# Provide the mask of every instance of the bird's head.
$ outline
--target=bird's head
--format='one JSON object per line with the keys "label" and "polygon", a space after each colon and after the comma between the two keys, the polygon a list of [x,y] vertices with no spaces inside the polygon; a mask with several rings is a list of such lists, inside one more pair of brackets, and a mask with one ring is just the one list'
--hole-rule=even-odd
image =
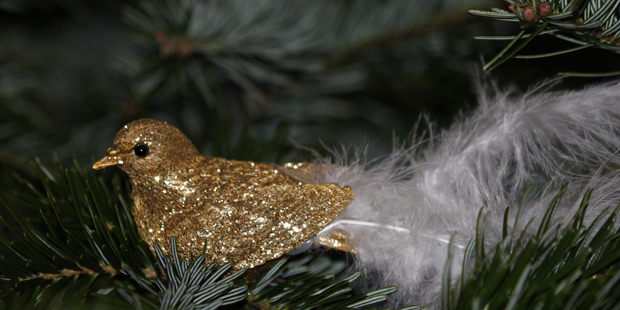
{"label": "bird's head", "polygon": [[117,166],[131,176],[159,171],[189,164],[195,161],[200,155],[189,139],[180,131],[168,123],[153,119],[139,119],[124,126],[116,135],[113,146],[107,150],[107,155],[93,165],[93,169],[98,170],[113,166]]}

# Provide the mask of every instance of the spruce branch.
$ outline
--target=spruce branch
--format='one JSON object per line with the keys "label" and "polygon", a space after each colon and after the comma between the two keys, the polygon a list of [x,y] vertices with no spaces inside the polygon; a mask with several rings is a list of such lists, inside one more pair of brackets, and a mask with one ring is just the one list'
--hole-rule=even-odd
{"label": "spruce branch", "polygon": [[288,96],[299,98],[325,97],[358,91],[366,87],[367,73],[357,57],[361,48],[373,45],[381,45],[388,41],[400,41],[414,29],[437,21],[439,15],[458,15],[465,6],[485,0],[443,0],[430,3],[404,0],[388,0],[378,4],[372,1],[337,2],[331,1],[236,0],[218,1],[184,0],[178,1],[152,0],[140,2],[138,6],[125,8],[125,19],[134,35],[132,40],[137,46],[136,62],[130,74],[136,78],[134,90],[139,104],[180,94],[202,101],[218,114],[232,115],[231,110],[253,116],[270,102]]}
{"label": "spruce branch", "polygon": [[[315,71],[320,67],[313,55],[325,53],[325,42],[316,36],[307,18],[299,19],[306,6],[298,5],[284,5],[263,1],[249,5],[238,1],[202,1],[182,0],[178,1],[143,1],[138,8],[127,7],[125,11],[126,20],[136,31],[136,38],[140,38],[147,56],[137,78],[143,82],[140,93],[141,100],[146,100],[157,92],[173,92],[189,87],[198,92],[204,101],[220,113],[227,113],[224,108],[227,103],[214,100],[224,93],[230,93],[231,88],[242,91],[243,97],[239,99],[247,113],[253,113],[264,104],[266,93],[274,89],[286,87],[294,83],[294,74]],[[319,14],[317,7],[312,11],[303,12],[308,16]]]}
{"label": "spruce branch", "polygon": [[[206,265],[204,256],[200,256],[188,264],[186,260],[181,260],[178,254],[175,237],[171,239],[172,250],[172,260],[163,253],[158,245],[154,245],[160,268],[166,272],[167,278],[153,280],[146,277],[137,275],[130,269],[125,269],[121,271],[132,277],[139,285],[158,298],[160,309],[192,309],[201,310],[214,309],[239,302],[246,297],[247,288],[245,280],[239,280],[246,270],[242,269],[224,277],[231,267],[230,263],[221,266],[215,263]],[[140,307],[142,299],[131,297],[131,292],[121,290],[122,296],[134,306]]]}
{"label": "spruce branch", "polygon": [[[108,309],[131,310],[135,308],[121,299],[116,292],[118,285],[129,285],[125,282],[111,275],[84,275],[80,276],[64,277],[48,281],[44,281],[35,285],[19,287],[9,290],[4,290],[0,292],[0,309],[32,309],[37,310],[50,309],[50,306],[56,306],[62,309]],[[92,294],[96,294],[96,299]]]}
{"label": "spruce branch", "polygon": [[[494,19],[499,21],[520,22],[522,30],[515,36],[479,36],[474,38],[484,40],[511,40],[505,48],[483,67],[484,71],[491,71],[509,58],[528,59],[549,57],[572,52],[592,47],[608,50],[620,54],[620,12],[619,7],[620,1],[614,0],[563,0],[541,1],[537,0],[523,1],[504,0],[508,3],[508,8],[494,8],[490,11],[469,10],[469,14]],[[535,38],[543,35],[549,35],[576,44],[576,47],[534,55],[515,55]],[[585,76],[606,76],[619,74],[617,72],[612,72],[596,74],[586,73],[565,73],[558,73],[562,75]],[[523,40],[521,44],[513,47],[519,40]]]}
{"label": "spruce branch", "polygon": [[[121,295],[131,304],[136,307],[142,307],[145,303],[159,309],[216,309],[245,300],[249,307],[261,309],[297,309],[302,310],[321,309],[357,308],[386,301],[390,293],[397,291],[394,286],[384,288],[363,294],[355,294],[349,285],[361,277],[361,271],[339,280],[335,274],[342,272],[346,266],[343,262],[335,261],[323,256],[315,258],[310,255],[288,262],[288,259],[282,259],[268,267],[253,280],[249,288],[247,286],[248,281],[239,278],[245,273],[245,269],[226,275],[231,265],[205,264],[204,256],[200,256],[190,262],[179,259],[175,238],[170,241],[172,245],[172,259],[163,254],[156,244],[155,248],[160,268],[165,271],[167,278],[150,279],[135,274],[129,269],[123,269],[123,273],[128,275],[152,295],[157,297],[157,302],[128,291],[120,290]],[[414,306],[402,309],[418,309]]]}
{"label": "spruce branch", "polygon": [[[11,194],[5,193],[0,194],[0,200],[9,215],[0,217],[6,228],[13,233],[12,237],[0,235],[0,253],[2,253],[2,279],[5,285],[13,286],[20,282],[32,280],[57,278],[82,274],[108,274],[115,275],[125,266],[129,266],[141,274],[153,276],[159,273],[154,257],[144,242],[140,240],[130,213],[130,205],[126,186],[123,186],[119,178],[113,179],[114,189],[108,188],[103,180],[83,171],[77,162],[73,169],[64,168],[60,163],[56,162],[54,174],[37,160],[32,166],[39,176],[41,183],[40,187],[16,175],[18,180],[24,187],[23,191],[17,190]],[[31,209],[37,215],[25,216],[22,211],[24,207]]]}
{"label": "spruce branch", "polygon": [[[344,261],[333,261],[326,257],[305,256],[288,263],[285,258],[261,273],[248,290],[247,281],[240,278],[246,270],[229,273],[231,266],[206,263],[203,255],[189,261],[180,260],[174,238],[171,259],[163,254],[158,246],[154,244],[157,260],[144,241],[139,239],[131,214],[127,185],[117,177],[112,179],[112,188],[101,178],[83,171],[78,163],[71,169],[65,168],[57,161],[52,171],[37,160],[32,164],[40,179],[40,184],[35,184],[16,176],[24,187],[11,193],[1,193],[0,199],[8,216],[0,217],[5,227],[14,236],[0,235],[0,280],[4,289],[0,294],[0,305],[17,308],[45,309],[50,304],[81,308],[101,302],[112,307],[123,309],[212,309],[242,306],[244,301],[250,307],[281,309],[314,309],[357,308],[386,301],[388,295],[396,291],[396,287],[388,287],[362,294],[353,293],[350,284],[361,277],[359,272],[341,279],[336,276],[346,268]],[[58,296],[69,297],[61,301]]]}
{"label": "spruce branch", "polygon": [[[540,222],[538,229],[533,233],[518,233],[509,229],[508,216],[504,217],[504,240],[498,244],[487,254],[480,251],[485,247],[483,238],[485,231],[484,223],[485,217],[481,215],[476,236],[467,246],[463,263],[464,269],[473,266],[467,275],[463,275],[457,286],[449,289],[449,293],[444,293],[445,300],[444,309],[610,309],[619,304],[620,288],[617,284],[620,279],[620,230],[615,228],[615,220],[619,207],[599,214],[593,222],[586,225],[585,218],[592,189],[584,195],[579,209],[571,220],[554,219],[553,214],[561,199],[561,192],[555,197]],[[451,280],[449,276],[450,265],[448,264],[445,271],[444,289],[450,287]],[[535,220],[531,219],[526,226],[530,226]],[[518,217],[512,225],[516,228]],[[511,211],[507,207],[506,214]]]}
{"label": "spruce branch", "polygon": [[[344,264],[336,264],[326,257],[318,257],[306,256],[286,264],[287,260],[283,259],[266,269],[249,287],[247,300],[249,305],[261,309],[298,309],[302,310],[317,309],[359,308],[385,301],[389,295],[398,289],[394,286],[387,287],[362,294],[355,294],[349,285],[362,277],[361,272],[357,272],[340,279],[337,274],[344,269]],[[417,305],[401,309],[416,309]]]}

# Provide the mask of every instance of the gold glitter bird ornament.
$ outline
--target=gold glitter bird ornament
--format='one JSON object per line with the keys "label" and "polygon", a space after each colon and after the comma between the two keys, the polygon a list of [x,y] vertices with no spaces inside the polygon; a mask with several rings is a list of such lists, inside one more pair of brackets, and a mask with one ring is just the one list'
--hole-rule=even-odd
{"label": "gold glitter bird ornament", "polygon": [[141,119],[128,124],[116,134],[113,147],[109,148],[106,155],[92,167],[97,170],[116,165],[128,175],[132,184],[133,214],[141,238],[150,244],[158,243],[166,253],[170,248],[170,237],[176,237],[180,255],[184,258],[200,255],[204,247],[207,260],[223,263],[231,262],[235,269],[255,267],[295,249],[313,237],[332,221],[355,198],[352,190],[349,186],[342,187],[337,184],[310,184],[303,181],[303,177],[313,166],[309,164],[289,164],[282,166],[271,164],[229,160],[202,156],[188,138],[176,128],[167,123],[153,119]]}

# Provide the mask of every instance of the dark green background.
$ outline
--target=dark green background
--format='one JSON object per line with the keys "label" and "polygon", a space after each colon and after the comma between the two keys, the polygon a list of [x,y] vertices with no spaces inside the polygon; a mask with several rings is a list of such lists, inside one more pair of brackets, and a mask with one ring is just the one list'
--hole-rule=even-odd
{"label": "dark green background", "polygon": [[[474,73],[482,66],[482,59],[491,59],[508,41],[474,41],[474,35],[510,35],[518,32],[518,24],[498,22],[466,15],[467,8],[487,9],[492,6],[505,7],[504,1],[460,1],[438,1],[429,16],[414,10],[393,17],[406,26],[396,29],[376,29],[355,37],[371,15],[358,13],[354,1],[341,1],[341,20],[334,18],[339,30],[334,46],[320,50],[301,50],[299,55],[293,53],[268,61],[257,59],[250,49],[245,60],[258,62],[273,69],[271,73],[284,75],[292,84],[278,87],[255,80],[260,99],[251,98],[230,78],[211,68],[204,55],[163,55],[153,33],[131,23],[125,14],[129,8],[141,9],[137,1],[30,1],[4,0],[0,4],[0,186],[11,187],[13,171],[32,176],[28,162],[37,156],[47,163],[57,154],[65,162],[75,157],[86,166],[103,154],[121,125],[138,118],[151,117],[169,121],[187,134],[203,153],[237,158],[280,162],[308,158],[295,147],[300,144],[323,152],[324,147],[365,147],[370,158],[389,153],[395,137],[406,141],[423,114],[440,127],[448,126],[460,114],[466,114],[477,106],[472,84]],[[616,55],[602,50],[589,49],[565,55],[537,60],[510,60],[491,73],[503,85],[514,83],[523,89],[560,71],[611,71],[620,68]],[[207,103],[191,79],[178,73],[190,60],[203,60],[206,81],[213,91],[213,102]],[[560,49],[572,45],[552,38],[540,37],[521,53],[530,54]],[[154,78],[153,69],[169,73],[158,92],[145,90]],[[271,40],[264,42],[266,50],[288,43],[292,40],[274,29]],[[602,79],[569,78],[559,87],[579,87]],[[398,5],[398,1],[367,1],[368,11]],[[185,30],[169,26],[165,35],[183,37]],[[194,27],[213,27],[208,21],[192,21]],[[253,12],[255,4],[248,2],[238,10]],[[330,34],[328,27],[318,31],[317,39]],[[275,11],[283,2],[272,1],[270,8]],[[221,36],[234,36],[222,25]],[[323,21],[309,20],[310,24],[322,25]],[[263,42],[254,42],[251,48],[260,47]],[[236,52],[245,53],[243,44]],[[318,64],[320,69],[307,69]],[[165,19],[149,21],[165,23]],[[274,143],[266,143],[276,135]],[[156,5],[158,1],[144,1]],[[224,10],[221,15],[230,18]]]}

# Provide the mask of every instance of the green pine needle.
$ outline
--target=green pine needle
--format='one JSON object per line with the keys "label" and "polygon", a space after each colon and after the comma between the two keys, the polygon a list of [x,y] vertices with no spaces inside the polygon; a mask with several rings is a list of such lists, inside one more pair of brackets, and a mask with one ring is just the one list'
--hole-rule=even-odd
{"label": "green pine needle", "polygon": [[[517,233],[514,230],[508,235],[486,255],[473,251],[473,247],[484,248],[483,241],[484,229],[479,229],[477,235],[467,247],[464,266],[469,266],[469,261],[475,261],[474,268],[461,278],[458,285],[450,289],[450,293],[445,295],[446,300],[444,309],[615,309],[620,302],[620,288],[617,284],[620,279],[620,231],[615,228],[615,218],[620,207],[610,212],[604,212],[586,227],[584,222],[591,190],[585,194],[580,208],[571,220],[564,223],[553,218],[553,214],[560,201],[561,193],[554,199],[541,221],[538,229],[535,234]],[[447,264],[445,274],[444,289],[450,285],[451,280],[449,276],[450,264]]]}
{"label": "green pine needle", "polygon": [[[510,58],[529,59],[555,56],[591,47],[604,49],[620,53],[620,13],[618,9],[620,1],[616,0],[605,1],[601,0],[588,0],[578,1],[558,0],[546,1],[533,0],[520,2],[505,0],[508,4],[512,5],[515,13],[500,9],[495,9],[491,11],[469,10],[470,14],[502,21],[522,21],[522,29],[517,36],[479,36],[475,39],[492,40],[512,40],[509,44],[497,55],[482,68],[489,72]],[[543,35],[551,35],[578,45],[577,47],[559,50],[536,55],[516,55],[516,53],[528,44],[533,38]],[[617,75],[617,71],[607,73],[559,73],[562,75],[588,77],[595,77]],[[540,6],[550,4],[552,9],[547,16],[540,16]],[[521,39],[525,39],[517,48],[510,50],[513,45]],[[528,8],[532,14],[526,16],[524,12]],[[526,33],[529,29],[536,29],[530,33]]]}
{"label": "green pine needle", "polygon": [[[40,187],[22,179],[17,179],[24,184],[24,190],[0,194],[0,201],[10,215],[1,219],[14,236],[0,236],[0,248],[5,266],[13,266],[4,270],[5,285],[14,285],[25,280],[41,278],[53,278],[55,274],[62,275],[87,274],[115,274],[125,266],[129,266],[143,274],[142,270],[158,273],[155,260],[147,245],[139,239],[135,225],[131,217],[129,199],[126,191],[118,178],[113,179],[114,190],[109,189],[102,179],[83,172],[78,165],[71,169],[64,168],[57,161],[54,174],[38,161],[33,166],[41,181]],[[20,206],[26,206],[37,210],[38,217],[25,217]],[[110,192],[114,193],[120,206],[110,197]]]}
{"label": "green pine needle", "polygon": [[350,285],[362,276],[359,272],[344,278],[337,277],[346,267],[346,263],[324,257],[301,256],[290,262],[284,259],[267,269],[248,287],[248,281],[241,279],[246,270],[231,271],[231,264],[205,263],[205,256],[200,256],[188,262],[180,259],[174,238],[171,257],[167,256],[154,244],[155,256],[139,237],[130,212],[131,205],[127,186],[116,175],[112,180],[112,186],[101,178],[85,172],[78,163],[71,169],[64,168],[58,161],[52,171],[38,161],[33,165],[40,178],[40,184],[34,184],[18,177],[23,187],[11,193],[0,193],[0,199],[8,216],[1,217],[5,227],[12,235],[0,235],[0,282],[5,290],[0,293],[0,305],[10,309],[46,309],[50,306],[79,309],[83,305],[100,305],[106,309],[212,309],[249,306],[278,309],[317,309],[356,308],[384,302],[397,288],[389,287],[362,294],[355,293]]}
{"label": "green pine needle", "polygon": [[[244,268],[224,277],[231,267],[230,263],[222,266],[215,264],[205,264],[205,257],[201,255],[190,263],[180,259],[177,250],[175,237],[171,239],[173,260],[164,255],[158,245],[154,246],[158,257],[160,268],[166,272],[167,279],[158,279],[154,280],[135,274],[131,269],[125,269],[121,272],[129,275],[143,288],[153,295],[157,296],[160,309],[214,309],[239,302],[245,299],[247,290],[246,281],[238,279],[246,272]],[[125,292],[124,297],[133,306],[138,307],[142,306],[142,300],[133,298],[129,292]]]}

